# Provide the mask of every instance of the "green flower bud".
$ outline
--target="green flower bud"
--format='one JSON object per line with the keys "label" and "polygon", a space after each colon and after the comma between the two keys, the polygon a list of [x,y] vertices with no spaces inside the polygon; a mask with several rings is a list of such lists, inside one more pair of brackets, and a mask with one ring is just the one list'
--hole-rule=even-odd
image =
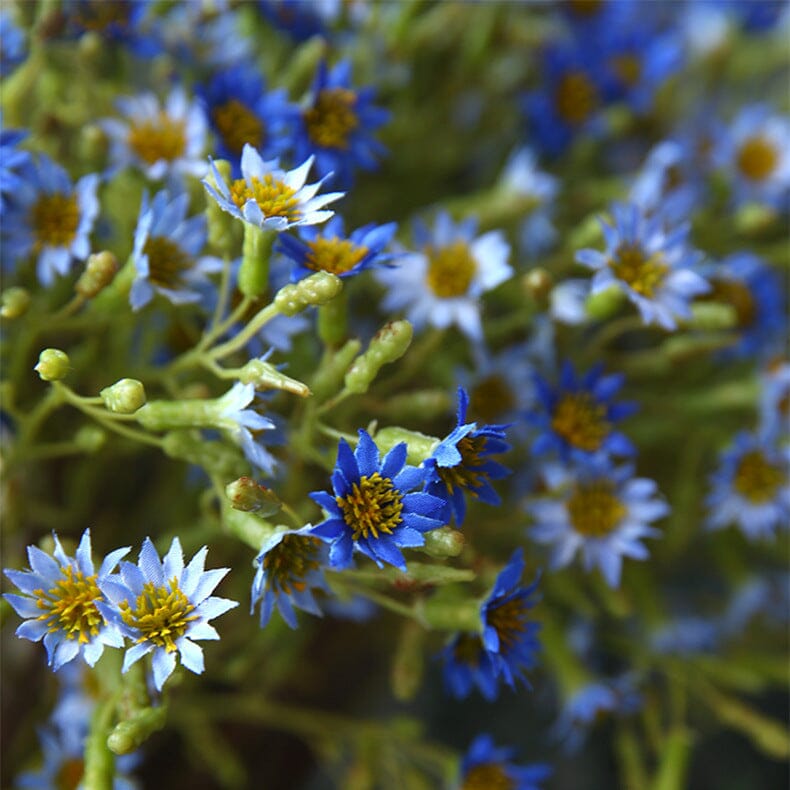
{"label": "green flower bud", "polygon": [[110,251],[103,251],[89,256],[85,269],[75,285],[76,292],[87,299],[94,297],[111,283],[119,268],[118,260]]}
{"label": "green flower bud", "polygon": [[340,278],[328,272],[318,272],[294,284],[289,284],[280,289],[275,296],[274,303],[279,313],[283,315],[292,316],[297,314],[308,306],[325,304],[339,293],[342,287],[342,282]]}
{"label": "green flower bud", "polygon": [[446,526],[425,533],[425,544],[419,549],[432,557],[440,559],[460,556],[465,544],[465,538],[462,531]]}
{"label": "green flower bud", "polygon": [[243,255],[238,277],[238,288],[246,296],[254,298],[264,295],[268,287],[269,271],[269,265],[273,244],[277,234],[273,231],[262,229],[249,223],[245,223],[244,228]]}
{"label": "green flower bud", "polygon": [[107,409],[112,412],[123,414],[131,414],[135,412],[146,403],[146,396],[143,384],[139,380],[125,378],[108,387],[101,390],[100,395]]}
{"label": "green flower bud", "polygon": [[29,292],[25,289],[20,287],[12,287],[2,292],[0,299],[1,304],[0,309],[0,314],[3,318],[14,319],[24,314],[28,309],[31,299]]}
{"label": "green flower bud", "polygon": [[395,421],[407,421],[412,419],[415,414],[426,420],[438,417],[443,417],[454,408],[453,400],[445,389],[426,389],[401,393],[388,398],[379,406],[382,416]]}
{"label": "green flower bud", "polygon": [[255,512],[262,517],[266,517],[275,513],[281,508],[281,502],[275,493],[270,489],[255,482],[252,478],[244,476],[237,479],[227,485],[225,491],[232,507],[236,510],[247,512]]}
{"label": "green flower bud", "polygon": [[615,286],[611,286],[603,291],[588,296],[585,305],[586,312],[592,318],[598,320],[604,320],[613,316],[620,310],[625,301],[625,297],[619,287]]}
{"label": "green flower bud", "polygon": [[90,453],[96,452],[106,443],[107,435],[105,431],[96,425],[86,425],[79,429],[74,438],[74,442],[83,452]]}
{"label": "green flower bud", "polygon": [[40,378],[45,381],[58,381],[65,378],[70,368],[70,360],[66,353],[61,350],[52,348],[44,349],[40,354],[38,363],[34,368],[38,373]]}
{"label": "green flower bud", "polygon": [[440,440],[434,437],[395,426],[380,429],[375,435],[374,439],[382,454],[384,454],[401,442],[406,442],[408,451],[407,460],[411,465],[420,465],[433,451],[438,444]]}
{"label": "green flower bud", "polygon": [[319,337],[324,344],[331,348],[340,347],[348,333],[348,317],[349,307],[345,292],[341,292],[338,296],[319,308],[318,313],[317,327]]}
{"label": "green flower bud", "polygon": [[310,389],[302,382],[284,375],[274,366],[262,359],[252,359],[238,372],[238,380],[245,384],[252,383],[257,390],[268,389],[278,389],[287,391],[302,397],[308,397],[311,393]]}
{"label": "green flower bud", "polygon": [[365,353],[356,359],[346,374],[345,379],[345,388],[350,392],[358,394],[366,392],[383,365],[397,360],[405,353],[410,344],[412,337],[412,325],[407,321],[401,320],[388,323],[375,335]]}
{"label": "green flower bud", "polygon": [[692,315],[691,319],[685,322],[688,327],[702,330],[711,331],[731,329],[737,326],[738,322],[737,312],[734,305],[704,301],[695,303],[691,307]]}

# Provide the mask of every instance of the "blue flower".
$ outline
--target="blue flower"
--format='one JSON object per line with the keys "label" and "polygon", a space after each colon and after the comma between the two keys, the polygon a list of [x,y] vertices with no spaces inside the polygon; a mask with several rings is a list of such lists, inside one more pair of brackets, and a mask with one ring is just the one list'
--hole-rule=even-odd
{"label": "blue flower", "polygon": [[345,236],[343,219],[336,214],[320,231],[313,226],[300,229],[299,238],[284,234],[280,235],[276,249],[297,264],[292,273],[292,279],[296,281],[319,271],[329,272],[342,278],[352,276],[375,265],[387,262],[393,256],[383,253],[398,228],[395,222],[382,225],[368,224],[353,231],[349,236]]}
{"label": "blue flower", "polygon": [[530,534],[534,541],[552,546],[551,568],[561,568],[570,564],[577,552],[581,553],[584,568],[588,572],[597,565],[612,588],[619,587],[623,556],[643,561],[650,555],[640,541],[646,537],[659,537],[661,533],[648,524],[669,514],[669,506],[659,497],[655,481],[633,477],[633,468],[628,465],[617,468],[604,461],[572,468],[548,466],[543,470],[550,496],[532,499],[526,506],[534,521]]}
{"label": "blue flower", "polygon": [[534,764],[520,767],[512,762],[515,755],[515,749],[508,747],[496,747],[492,737],[487,734],[481,734],[475,738],[462,760],[460,781],[457,790],[493,790],[500,788],[511,790],[539,790],[540,783],[551,774],[550,766],[543,764]]}
{"label": "blue flower", "polygon": [[689,230],[687,223],[668,230],[663,227],[663,219],[660,214],[645,215],[638,205],[630,204],[615,204],[612,209],[614,225],[601,221],[606,247],[605,252],[589,249],[579,250],[576,255],[576,261],[594,270],[591,291],[594,295],[615,285],[636,305],[646,324],[656,324],[673,331],[677,325],[676,318],[689,318],[691,314],[689,304],[693,298],[708,291],[710,287],[706,280],[693,269],[701,255],[687,246],[686,240]]}
{"label": "blue flower", "polygon": [[207,235],[205,213],[187,219],[189,196],[183,193],[173,198],[165,191],[159,191],[149,204],[148,194],[144,194],[135,231],[132,258],[137,272],[130,291],[130,303],[135,312],[150,302],[156,291],[176,305],[200,301],[202,297],[198,287],[211,285],[207,275],[221,271],[224,263],[218,258],[198,256],[205,246]]}
{"label": "blue flower", "polygon": [[[155,36],[146,30],[146,19],[152,0],[128,0],[124,2],[106,2],[106,0],[65,0],[63,9],[66,19],[67,31],[76,38],[87,32],[100,36],[103,41],[112,46],[125,45],[131,52],[140,57],[149,58],[161,53],[161,45]],[[149,26],[156,30],[153,24]]]}
{"label": "blue flower", "polygon": [[123,647],[123,639],[117,627],[109,621],[105,622],[99,609],[103,599],[100,586],[109,576],[121,558],[129,551],[128,547],[113,551],[103,560],[97,574],[92,557],[90,531],[85,529],[74,557],[66,555],[57,536],[53,534],[55,546],[52,557],[35,546],[29,546],[27,551],[31,570],[18,571],[6,569],[5,574],[23,594],[8,593],[4,596],[19,615],[26,619],[15,632],[18,637],[38,642],[42,640],[47,651],[49,666],[55,671],[81,654],[87,664],[92,667],[102,654],[105,646]]}
{"label": "blue flower", "polygon": [[425,463],[428,470],[425,489],[428,493],[446,500],[458,525],[463,523],[466,511],[465,492],[488,504],[497,505],[502,501],[489,480],[502,479],[510,471],[489,456],[505,453],[510,449],[505,433],[505,426],[496,424],[479,427],[476,422],[465,423],[469,399],[463,388],[458,388],[457,424],[451,433],[439,443]]}
{"label": "blue flower", "polygon": [[241,446],[248,460],[267,474],[272,474],[276,463],[274,457],[253,438],[252,431],[270,430],[275,427],[274,423],[251,409],[246,408],[253,400],[255,396],[254,384],[244,384],[237,382],[218,402],[220,409],[220,419],[216,426],[227,431],[237,444]]}
{"label": "blue flower", "polygon": [[315,36],[321,36],[326,37],[328,31],[320,14],[320,3],[305,3],[300,0],[258,0],[257,7],[266,20],[279,30],[290,34],[293,39],[300,42],[309,40]]}
{"label": "blue flower", "polygon": [[760,376],[761,393],[760,398],[760,417],[759,432],[761,436],[777,438],[787,436],[790,431],[790,363],[779,358],[768,365],[765,371]]}
{"label": "blue flower", "polygon": [[0,133],[0,216],[4,213],[7,206],[16,203],[16,194],[23,188],[26,175],[33,169],[33,162],[29,151],[17,148],[17,144],[27,137],[27,131],[22,130],[2,129]]}
{"label": "blue flower", "polygon": [[251,614],[260,603],[260,624],[262,628],[268,624],[275,604],[288,625],[292,628],[298,627],[294,607],[318,616],[322,614],[313,594],[313,590],[318,589],[329,592],[322,569],[328,564],[328,546],[320,539],[312,535],[313,526],[309,524],[299,530],[279,530],[265,540],[254,562],[257,568],[252,586],[251,599]]}
{"label": "blue flower", "polygon": [[777,445],[776,437],[762,436],[744,431],[736,436],[732,445],[721,454],[718,468],[710,479],[711,489],[706,499],[708,511],[706,526],[714,531],[735,523],[749,539],[761,539],[773,537],[776,528],[787,528],[790,524],[790,447]]}
{"label": "blue flower", "polygon": [[99,603],[100,609],[108,621],[115,622],[121,630],[135,644],[126,650],[122,672],[126,672],[138,660],[151,652],[154,684],[159,691],[175,668],[177,655],[186,668],[199,675],[204,671],[203,650],[193,640],[216,640],[220,637],[208,621],[237,606],[238,602],[210,595],[229,569],[203,570],[208,548],[202,547],[186,567],[179,539],[174,537],[169,551],[161,560],[150,538],[145,538],[137,565],[123,560],[120,565],[120,574],[102,580],[100,588],[110,603]]}
{"label": "blue flower", "polygon": [[311,156],[293,171],[280,170],[278,160],[264,161],[251,145],[245,143],[241,159],[242,178],[234,180],[231,185],[227,185],[212,162],[213,183],[203,180],[205,188],[222,209],[236,218],[266,230],[283,231],[294,226],[319,224],[330,218],[334,212],[323,207],[343,196],[342,191],[316,195],[324,180],[308,185],[304,184],[314,161]]}
{"label": "blue flower", "polygon": [[530,686],[523,671],[535,666],[540,647],[537,636],[540,624],[528,620],[529,611],[537,601],[532,598],[537,586],[537,580],[527,587],[519,586],[525,567],[522,549],[517,549],[498,576],[494,586],[480,606],[480,631],[476,633],[462,633],[455,636],[442,653],[444,660],[444,681],[451,694],[457,698],[465,698],[476,685],[485,698],[492,702],[497,696],[499,679],[503,678],[510,687],[515,688],[517,679]]}
{"label": "blue flower", "polygon": [[717,622],[709,617],[692,615],[687,615],[670,620],[649,634],[649,641],[651,649],[660,655],[687,655],[714,651],[718,647],[720,639],[719,626]]}
{"label": "blue flower", "polygon": [[444,329],[455,323],[471,340],[480,341],[483,335],[480,314],[480,296],[510,278],[513,272],[508,262],[510,247],[501,231],[490,231],[475,238],[477,223],[473,218],[455,224],[446,212],[440,211],[431,230],[418,221],[414,227],[414,237],[418,252],[399,254],[397,263],[388,269],[377,272],[377,278],[389,289],[382,302],[382,308],[389,312],[404,312],[417,330],[429,325]]}
{"label": "blue flower", "polygon": [[722,352],[722,358],[769,359],[780,353],[786,344],[787,324],[783,285],[778,273],[755,254],[743,251],[734,253],[709,267],[708,277],[713,288],[707,298],[730,305],[734,308],[736,316],[736,337],[733,343]]}
{"label": "blue flower", "polygon": [[634,455],[635,449],[629,438],[615,429],[615,423],[634,413],[638,407],[632,402],[614,403],[613,399],[624,383],[623,374],[602,375],[602,365],[597,365],[581,377],[577,377],[570,360],[563,363],[558,385],[553,387],[538,374],[534,378],[539,400],[536,408],[526,413],[526,420],[541,432],[532,444],[532,452],[539,456],[553,450],[565,458],[576,458],[583,461],[598,453],[625,456]]}
{"label": "blue flower", "polygon": [[24,32],[16,25],[11,13],[4,9],[0,14],[0,77],[6,77],[24,61],[27,53]]}
{"label": "blue flower", "polygon": [[324,177],[334,174],[337,183],[343,188],[350,186],[356,169],[373,170],[378,166],[377,158],[387,150],[371,134],[390,119],[389,112],[372,104],[376,93],[372,87],[353,88],[351,82],[351,61],[343,60],[329,70],[324,62],[320,63],[312,88],[309,104],[302,114],[302,123],[295,140],[295,161],[314,156],[319,174]]}
{"label": "blue flower", "polygon": [[205,104],[207,113],[217,138],[216,156],[231,161],[235,179],[241,175],[240,160],[244,145],[249,144],[261,153],[263,158],[272,159],[282,156],[291,147],[291,128],[298,116],[298,108],[289,102],[287,92],[283,89],[266,92],[263,76],[254,68],[245,63],[217,72],[207,85],[197,90]]}
{"label": "blue flower", "polygon": [[203,155],[206,133],[206,120],[202,109],[197,101],[189,99],[182,87],[175,87],[168,96],[163,107],[155,95],[148,93],[133,97],[123,97],[116,104],[126,120],[106,119],[100,124],[110,139],[111,174],[127,166],[133,166],[141,170],[150,181],[158,181],[167,177],[173,189],[181,187],[184,176],[202,177],[208,169]]}
{"label": "blue flower", "polygon": [[413,490],[423,486],[426,470],[405,465],[407,450],[406,443],[397,444],[381,460],[377,446],[367,432],[360,429],[358,445],[353,452],[345,440],[340,439],[336,464],[332,477],[333,496],[325,492],[312,492],[310,497],[326,511],[327,518],[312,529],[311,533],[329,541],[331,545],[329,557],[330,565],[335,568],[347,568],[351,563],[353,550],[360,551],[381,566],[386,562],[406,571],[406,562],[399,548],[424,546],[423,533],[441,527],[446,522],[440,518],[444,507],[443,500],[423,492]]}
{"label": "blue flower", "polygon": [[64,169],[45,156],[41,156],[35,167],[26,168],[25,177],[16,191],[3,227],[3,253],[15,261],[22,261],[32,253],[37,257],[37,277],[44,286],[52,285],[57,275],[67,275],[73,259],[85,260],[91,251],[89,237],[99,210],[99,204],[96,195],[99,179],[95,174],[83,176],[74,186]]}

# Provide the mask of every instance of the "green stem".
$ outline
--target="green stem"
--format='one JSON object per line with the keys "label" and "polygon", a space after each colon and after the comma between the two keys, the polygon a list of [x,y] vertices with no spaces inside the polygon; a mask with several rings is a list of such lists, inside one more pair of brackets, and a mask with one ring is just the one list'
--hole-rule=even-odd
{"label": "green stem", "polygon": [[115,710],[116,699],[112,697],[97,705],[91,720],[90,731],[85,743],[84,772],[82,783],[83,790],[112,790],[114,775],[114,756],[107,746],[107,742]]}
{"label": "green stem", "polygon": [[275,304],[270,304],[257,313],[244,329],[233,338],[225,343],[216,347],[209,352],[209,357],[214,360],[222,358],[242,348],[251,339],[255,336],[266,323],[279,314],[278,309]]}

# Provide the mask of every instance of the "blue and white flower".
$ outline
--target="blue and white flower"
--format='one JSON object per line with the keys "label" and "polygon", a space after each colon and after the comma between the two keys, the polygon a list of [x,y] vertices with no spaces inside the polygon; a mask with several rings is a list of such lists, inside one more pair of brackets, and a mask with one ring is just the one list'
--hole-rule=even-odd
{"label": "blue and white flower", "polygon": [[15,189],[14,197],[3,225],[3,255],[22,263],[31,253],[36,257],[38,279],[44,287],[51,285],[56,277],[67,274],[73,260],[85,260],[90,252],[90,235],[99,210],[97,195],[99,177],[95,174],[85,175],[73,186],[67,171],[42,154],[34,167],[25,168],[25,176]]}
{"label": "blue and white flower", "polygon": [[24,32],[17,26],[9,10],[3,10],[0,14],[0,77],[4,78],[11,74],[25,59],[27,52]]}
{"label": "blue and white flower", "polygon": [[329,563],[334,568],[348,568],[351,564],[353,550],[361,552],[382,567],[385,562],[406,571],[406,563],[400,548],[423,546],[425,541],[423,533],[438,528],[446,523],[443,518],[444,500],[416,489],[422,488],[427,470],[406,465],[407,448],[405,443],[396,444],[381,460],[377,446],[366,431],[359,429],[359,442],[353,453],[346,440],[340,439],[336,464],[332,477],[333,495],[322,491],[310,493],[311,498],[324,509],[327,518],[312,529],[311,533],[330,542]]}
{"label": "blue and white flower", "polygon": [[235,442],[241,446],[248,460],[267,474],[272,474],[276,463],[274,457],[253,437],[252,431],[272,430],[276,426],[271,420],[246,407],[251,404],[255,396],[254,384],[244,384],[238,382],[218,401],[219,411],[219,418],[215,426],[228,432]]}
{"label": "blue and white flower", "polygon": [[194,673],[201,674],[204,670],[203,650],[194,640],[218,640],[220,635],[208,621],[237,606],[238,602],[210,595],[228,572],[227,568],[204,571],[207,547],[200,549],[186,567],[180,542],[176,536],[162,561],[149,537],[144,540],[137,565],[126,561],[120,563],[120,574],[102,580],[101,589],[109,602],[98,604],[107,621],[115,623],[134,644],[126,652],[122,669],[124,673],[136,662],[150,653],[155,687],[160,690],[175,668],[179,656],[182,665]]}
{"label": "blue and white flower", "polygon": [[759,432],[761,436],[777,438],[781,441],[787,438],[790,433],[790,362],[781,359],[772,361],[760,375],[760,412]]}
{"label": "blue and white flower", "polygon": [[128,553],[128,547],[115,550],[104,558],[97,573],[92,558],[90,530],[85,529],[74,557],[67,556],[54,532],[54,551],[52,556],[33,545],[27,551],[31,570],[20,571],[8,569],[3,571],[23,594],[10,593],[3,595],[18,614],[26,620],[17,628],[16,636],[37,642],[42,640],[47,652],[49,665],[55,672],[80,654],[90,667],[97,662],[106,646],[119,648],[123,646],[123,638],[117,626],[102,616],[100,609],[103,599],[101,585],[115,569],[120,559]]}
{"label": "blue and white flower", "polygon": [[17,148],[18,143],[27,138],[27,130],[3,129],[0,132],[0,216],[2,216],[9,204],[16,202],[15,194],[24,186],[26,173],[34,167],[30,152],[24,149]]}
{"label": "blue and white flower", "polygon": [[706,500],[708,511],[706,526],[714,531],[736,524],[749,540],[773,538],[776,530],[790,526],[790,446],[779,445],[775,436],[763,436],[744,431],[736,435],[732,445],[721,454],[718,469],[710,478],[711,488]]}
{"label": "blue and white flower", "polygon": [[480,299],[484,293],[500,285],[512,276],[513,272],[508,262],[510,247],[501,231],[490,231],[475,238],[477,221],[470,219],[455,224],[447,213],[442,211],[437,216],[432,231],[421,223],[415,223],[414,239],[419,251],[400,254],[395,265],[377,273],[377,278],[389,289],[381,303],[386,312],[404,312],[417,330],[430,325],[443,329],[456,324],[472,341],[480,341],[483,335],[480,313]]}
{"label": "blue and white flower", "polygon": [[309,157],[295,169],[288,171],[280,169],[278,160],[264,161],[252,146],[245,144],[241,159],[242,178],[227,184],[212,163],[212,180],[204,179],[203,183],[207,191],[223,210],[241,220],[266,230],[283,231],[291,227],[319,224],[330,218],[334,212],[323,208],[328,204],[342,197],[344,193],[340,192],[317,194],[324,180],[306,185],[306,180],[313,163],[313,157]]}
{"label": "blue and white flower", "polygon": [[185,192],[173,198],[165,191],[159,191],[149,203],[148,195],[144,194],[135,232],[132,258],[137,272],[130,291],[130,302],[134,311],[138,310],[150,302],[156,292],[175,304],[195,303],[202,300],[201,287],[211,285],[207,275],[221,271],[224,263],[218,258],[200,255],[206,244],[207,235],[205,214],[199,214],[187,219],[189,196]]}
{"label": "blue and white flower", "polygon": [[605,252],[589,249],[579,250],[576,255],[576,261],[594,270],[590,293],[595,294],[613,287],[619,288],[638,308],[645,324],[657,324],[668,330],[675,330],[678,318],[690,318],[691,314],[689,304],[693,298],[708,291],[711,285],[694,269],[701,255],[687,245],[688,225],[681,225],[669,230],[665,229],[661,215],[646,215],[636,204],[615,204],[612,209],[614,225],[602,220],[601,224],[606,244]]}
{"label": "blue and white flower", "polygon": [[481,734],[475,738],[462,760],[460,781],[456,790],[476,790],[500,788],[511,790],[540,790],[541,782],[550,776],[551,770],[549,766],[544,764],[535,764],[520,766],[512,762],[515,755],[515,749],[510,747],[496,747],[492,737],[487,734]]}
{"label": "blue and white flower", "polygon": [[552,547],[550,563],[553,569],[566,567],[579,552],[586,573],[598,566],[609,586],[616,589],[620,583],[623,556],[643,561],[650,555],[641,540],[646,537],[660,537],[660,531],[650,526],[652,522],[665,517],[671,510],[660,496],[655,481],[633,477],[633,467],[626,465],[617,467],[601,462],[571,467],[548,465],[543,470],[549,496],[530,499],[526,506],[535,524],[528,532],[534,541]]}
{"label": "blue and white flower", "polygon": [[260,624],[263,628],[269,623],[275,605],[290,628],[297,628],[297,622],[294,607],[320,617],[322,613],[312,592],[317,589],[329,592],[324,576],[324,567],[328,565],[329,548],[326,543],[312,534],[313,525],[309,524],[297,530],[278,530],[264,541],[254,563],[257,569],[252,585],[250,614],[260,603]]}

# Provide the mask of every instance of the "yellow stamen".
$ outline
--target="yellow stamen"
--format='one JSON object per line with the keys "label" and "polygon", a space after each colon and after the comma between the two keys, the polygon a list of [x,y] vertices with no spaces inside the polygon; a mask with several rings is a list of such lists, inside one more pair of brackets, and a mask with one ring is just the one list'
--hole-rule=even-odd
{"label": "yellow stamen", "polygon": [[485,763],[474,766],[470,769],[465,776],[462,784],[460,790],[513,790],[516,786],[513,780],[506,774],[504,769],[501,765],[494,763]]}
{"label": "yellow stamen", "polygon": [[291,594],[291,586],[301,593],[306,587],[305,577],[311,572],[318,569],[320,565],[317,559],[320,543],[319,539],[306,536],[286,535],[279,544],[266,554],[263,560],[263,568],[268,573],[270,587],[275,587],[281,590],[287,595]]}
{"label": "yellow stamen", "polygon": [[296,191],[283,181],[276,179],[268,173],[261,179],[254,177],[249,178],[250,184],[244,179],[235,179],[230,188],[231,198],[237,207],[242,208],[248,200],[253,199],[256,203],[265,217],[284,217],[290,221],[295,221],[300,217],[299,202],[296,196]]}
{"label": "yellow stamen", "polygon": [[552,430],[572,445],[588,452],[597,451],[609,433],[611,427],[606,418],[606,409],[604,405],[597,402],[589,392],[565,394],[557,405],[551,423]]}
{"label": "yellow stamen", "polygon": [[212,118],[226,147],[235,154],[240,155],[246,143],[261,149],[265,133],[265,126],[262,120],[248,107],[236,99],[231,99],[224,103],[214,108],[212,112]]}
{"label": "yellow stamen", "polygon": [[476,495],[476,490],[484,483],[485,474],[479,469],[485,462],[481,455],[486,445],[486,438],[482,436],[473,437],[468,435],[460,440],[456,446],[461,455],[461,461],[453,467],[436,467],[439,476],[451,493],[455,487],[467,490]]}
{"label": "yellow stamen", "polygon": [[593,83],[584,72],[579,71],[575,72],[569,72],[562,77],[557,86],[554,99],[557,113],[565,122],[572,126],[580,125],[588,119],[598,105],[598,91]]}
{"label": "yellow stamen", "polygon": [[516,407],[516,400],[512,389],[504,378],[497,374],[493,374],[478,382],[471,390],[470,397],[469,411],[476,418],[488,423],[494,422],[504,414]]}
{"label": "yellow stamen", "polygon": [[80,213],[76,194],[69,195],[57,194],[42,194],[31,209],[31,222],[36,248],[51,246],[55,247],[68,246],[75,238],[80,219]]}
{"label": "yellow stamen", "polygon": [[161,160],[171,162],[184,154],[186,147],[185,125],[183,121],[171,118],[165,112],[160,112],[158,119],[154,121],[147,120],[131,126],[128,136],[128,145],[141,160],[148,165],[152,165]]}
{"label": "yellow stamen", "polygon": [[361,477],[359,483],[353,483],[351,492],[345,497],[337,497],[336,501],[341,510],[345,523],[352,531],[353,540],[373,538],[378,539],[380,534],[391,534],[402,521],[401,514],[403,506],[401,495],[389,478],[383,478],[378,471],[372,475]]}
{"label": "yellow stamen", "polygon": [[773,499],[783,482],[785,477],[781,466],[768,460],[760,450],[753,450],[744,454],[738,464],[733,481],[733,485],[736,491],[750,501],[756,504],[768,502]]}
{"label": "yellow stamen", "polygon": [[48,592],[41,589],[33,591],[37,598],[37,607],[45,612],[36,618],[45,622],[50,633],[63,632],[68,639],[78,639],[81,644],[87,643],[98,634],[103,621],[95,602],[102,599],[102,594],[97,584],[97,575],[87,577],[71,565],[61,568],[62,576]]}
{"label": "yellow stamen", "polygon": [[355,111],[355,107],[357,100],[357,94],[353,91],[341,88],[321,90],[313,107],[307,110],[304,114],[308,135],[314,144],[322,147],[345,149],[349,148],[349,138],[351,134],[359,125],[359,119]]}
{"label": "yellow stamen", "polygon": [[148,238],[142,251],[148,256],[150,274],[148,278],[150,282],[160,286],[173,289],[178,286],[182,279],[181,275],[192,267],[193,262],[189,255],[176,243],[167,237],[159,236]]}
{"label": "yellow stamen", "polygon": [[623,84],[628,87],[632,87],[638,84],[642,74],[642,62],[638,55],[633,53],[627,53],[612,58],[611,63],[612,69]]}
{"label": "yellow stamen", "polygon": [[427,283],[436,296],[444,299],[466,295],[476,272],[477,265],[465,241],[457,241],[446,246],[437,248],[428,247],[426,251],[428,262]]}
{"label": "yellow stamen", "polygon": [[664,281],[669,271],[669,266],[665,263],[661,253],[656,253],[647,258],[640,245],[623,243],[617,248],[613,258],[609,259],[609,266],[616,277],[624,282],[637,293],[648,298],[652,297]]}
{"label": "yellow stamen", "polygon": [[737,167],[746,178],[753,181],[763,181],[773,173],[778,163],[778,152],[771,141],[762,136],[754,136],[746,139],[738,150],[736,160]]}
{"label": "yellow stamen", "polygon": [[487,624],[495,629],[499,638],[500,646],[500,653],[505,654],[520,640],[521,636],[527,629],[528,610],[524,599],[520,597],[516,597],[498,606],[494,605],[489,606],[486,615]]}
{"label": "yellow stamen", "polygon": [[368,248],[364,246],[358,246],[349,240],[341,239],[337,237],[328,238],[318,237],[314,240],[306,243],[310,250],[305,261],[305,265],[315,271],[325,271],[333,274],[340,275],[350,271],[368,254]]}
{"label": "yellow stamen", "polygon": [[570,520],[575,531],[587,537],[600,538],[609,534],[619,525],[628,510],[614,493],[614,485],[609,481],[597,481],[591,483],[578,485],[568,500],[567,507]]}

